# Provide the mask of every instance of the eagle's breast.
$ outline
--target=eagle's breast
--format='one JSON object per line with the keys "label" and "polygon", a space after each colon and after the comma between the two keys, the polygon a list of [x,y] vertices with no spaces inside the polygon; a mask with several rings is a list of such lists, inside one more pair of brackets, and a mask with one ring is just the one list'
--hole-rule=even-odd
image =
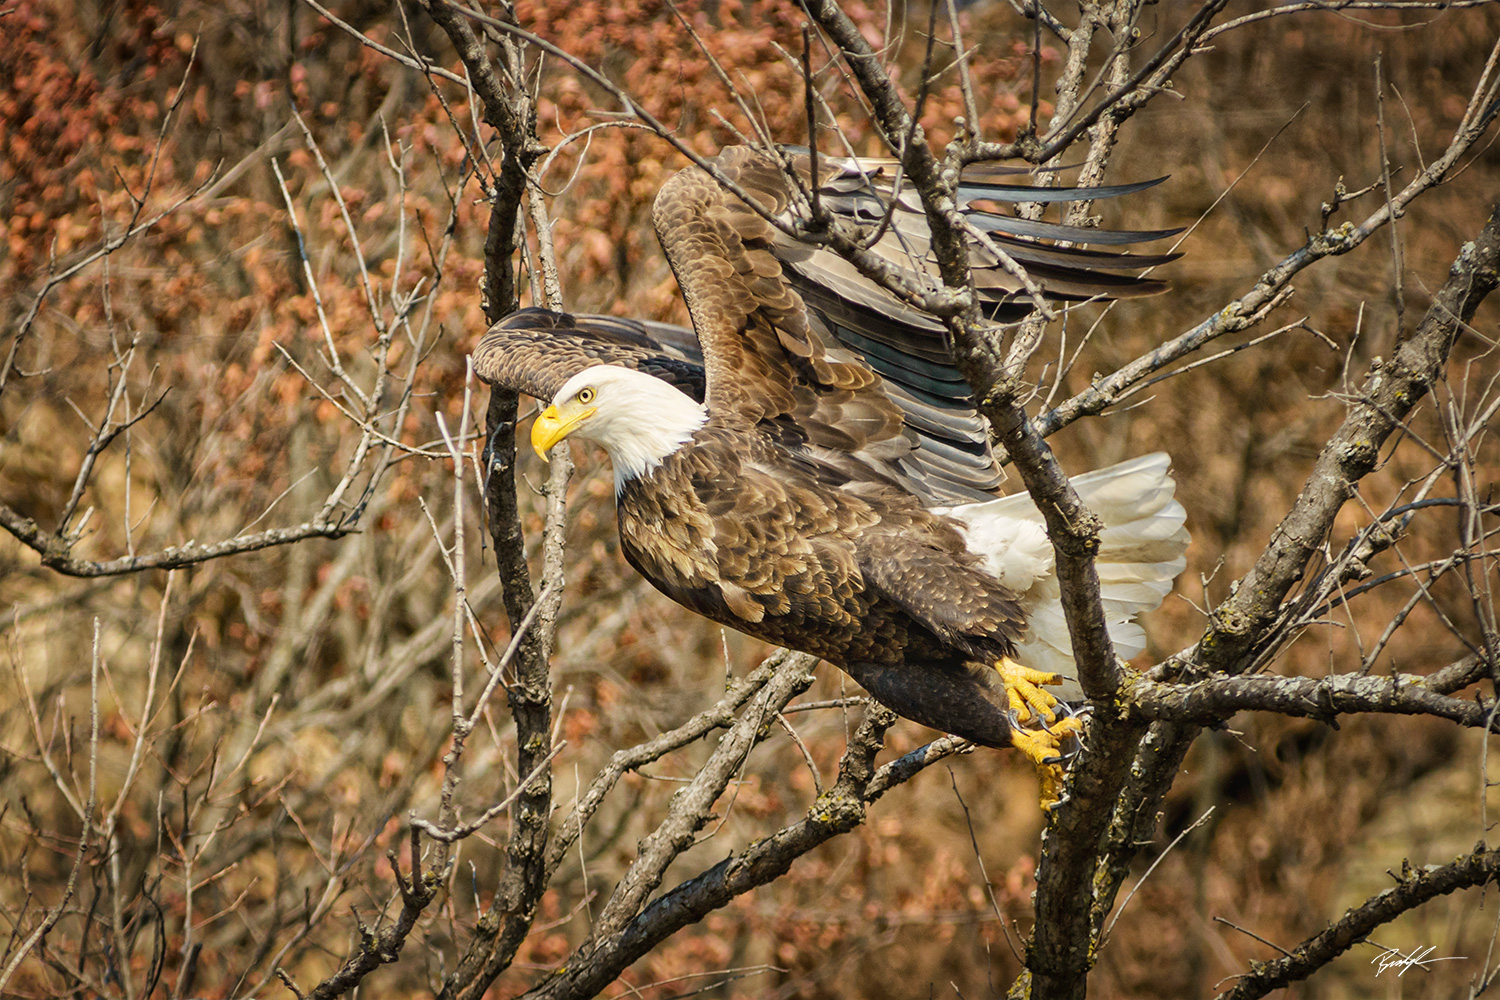
{"label": "eagle's breast", "polygon": [[618,520],[621,542],[628,559],[649,579],[670,594],[712,586],[718,582],[717,548],[712,517],[691,489],[682,463],[673,456],[648,473],[623,482],[618,493]]}

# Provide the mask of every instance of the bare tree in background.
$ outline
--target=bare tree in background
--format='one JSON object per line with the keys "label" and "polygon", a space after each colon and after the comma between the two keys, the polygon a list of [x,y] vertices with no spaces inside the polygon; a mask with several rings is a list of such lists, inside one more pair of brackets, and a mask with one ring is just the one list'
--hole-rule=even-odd
{"label": "bare tree in background", "polygon": [[[1496,461],[1488,434],[1500,402],[1493,324],[1475,318],[1500,274],[1500,205],[1453,219],[1441,260],[1412,252],[1400,222],[1446,191],[1494,189],[1493,120],[1500,107],[1500,24],[1494,2],[1288,4],[1231,17],[1220,0],[1167,11],[1135,0],[1074,8],[933,5],[896,15],[827,0],[758,24],[726,7],[645,9],[573,27],[599,53],[574,52],[553,9],[427,1],[392,12],[306,4],[283,16],[228,10],[237,31],[287,32],[285,66],[265,51],[249,94],[284,94],[251,153],[193,176],[172,164],[183,132],[207,127],[197,42],[151,25],[149,57],[183,71],[156,96],[113,184],[92,176],[72,229],[22,226],[65,194],[9,179],[16,236],[4,264],[27,277],[27,294],[11,296],[0,391],[7,449],[0,517],[13,542],[4,860],[22,875],[6,894],[0,995],[342,996],[357,987],[390,995],[588,997],[611,991],[733,994],[840,995],[840,985],[787,972],[819,961],[817,941],[766,954],[711,921],[878,823],[889,799],[959,790],[958,772],[995,773],[997,756],[949,737],[887,751],[903,724],[796,653],[775,652],[735,675],[727,638],[675,640],[639,611],[638,586],[608,567],[608,491],[583,484],[574,517],[603,527],[569,548],[566,460],[532,494],[514,445],[521,400],[475,383],[459,347],[520,304],[574,305],[563,205],[591,158],[645,149],[660,173],[710,152],[689,117],[717,118],[718,139],[896,156],[931,225],[942,284],[903,286],[867,259],[864,233],[808,208],[797,238],[828,247],[945,322],[982,413],[1047,520],[1091,721],[1061,808],[1048,816],[1034,871],[1001,910],[979,837],[1026,795],[980,804],[959,794],[982,912],[1014,950],[977,956],[991,995],[1081,997],[1123,947],[1171,964],[1179,949],[1128,925],[1176,916],[1148,900],[1158,865],[1248,833],[1211,815],[1219,797],[1204,784],[1185,817],[1171,798],[1190,753],[1267,718],[1310,721],[1297,735],[1397,715],[1385,738],[1410,743],[1496,726]],[[1441,111],[1418,115],[1373,61],[1360,128],[1377,135],[1376,154],[1325,192],[1292,188],[1301,243],[1262,241],[1172,329],[1151,319],[1162,306],[1091,306],[1005,328],[985,321],[969,289],[966,225],[952,199],[963,166],[1015,159],[1095,185],[1143,118],[1187,113],[1194,69],[1245,32],[1300,32],[1309,17],[1466,32],[1478,57],[1443,67],[1465,79]],[[1172,627],[1149,664],[1122,665],[1110,647],[1092,563],[1099,525],[1074,494],[1046,439],[1065,430],[1079,448],[1148,404],[1249,359],[1260,366],[1229,392],[1271,400],[1290,383],[1307,418],[1291,447],[1249,428],[1229,474],[1235,502],[1207,512],[1213,455],[1168,441],[1199,547]],[[1254,998],[1322,972],[1359,943],[1377,958],[1398,919],[1435,899],[1496,881],[1500,854],[1488,846],[1486,739],[1463,750],[1466,851],[1429,866],[1382,854],[1391,879],[1293,941],[1220,918],[1259,951],[1191,988]],[[689,109],[629,83],[627,22],[647,15],[722,93],[722,105]],[[621,631],[644,635],[689,666],[653,688],[608,676],[585,691],[557,681],[557,659],[593,660]],[[1371,307],[1321,325],[1292,291],[1357,252],[1379,278]],[[1240,170],[1210,175],[1213,203],[1151,224],[1213,227],[1274,141]],[[348,101],[381,72],[399,79],[333,160]],[[730,62],[714,33],[743,27],[770,54],[760,77]],[[12,66],[10,83],[35,120],[79,102],[54,96]],[[295,56],[298,23],[307,49],[351,45],[358,59],[311,73]],[[244,283],[231,314],[196,305],[205,274]],[[1474,954],[1444,988],[1486,992],[1500,962]],[[979,29],[1011,37],[1014,87],[1001,89]],[[673,955],[682,978],[636,974],[696,926],[700,950]],[[915,887],[931,876],[921,855],[901,854],[881,876]],[[1299,383],[1310,350],[1334,373],[1311,403]],[[1,12],[41,38],[42,15],[26,4]],[[847,871],[800,890],[817,900],[859,876]],[[951,777],[899,789],[946,760]],[[1063,221],[1089,226],[1092,205],[1073,203]],[[1265,503],[1266,532],[1236,535]],[[925,979],[887,986],[914,995],[936,987]],[[1305,751],[1336,761],[1337,738]],[[109,17],[84,31],[105,46]]]}

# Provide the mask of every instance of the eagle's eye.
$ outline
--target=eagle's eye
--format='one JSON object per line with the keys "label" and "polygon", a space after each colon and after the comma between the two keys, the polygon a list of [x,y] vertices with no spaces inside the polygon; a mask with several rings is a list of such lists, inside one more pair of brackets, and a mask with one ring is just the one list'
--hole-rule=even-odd
{"label": "eagle's eye", "polygon": [[595,394],[595,390],[591,387],[586,387],[578,391],[577,398],[580,403],[587,405],[593,401]]}

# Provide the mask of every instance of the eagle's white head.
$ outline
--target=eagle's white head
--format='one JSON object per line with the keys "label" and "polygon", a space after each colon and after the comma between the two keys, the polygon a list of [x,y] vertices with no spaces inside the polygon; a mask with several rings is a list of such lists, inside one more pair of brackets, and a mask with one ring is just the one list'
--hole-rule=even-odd
{"label": "eagle's white head", "polygon": [[651,471],[668,455],[680,448],[708,419],[705,407],[669,384],[647,373],[612,365],[599,365],[583,370],[568,380],[533,425],[531,438],[534,449],[545,460],[550,449],[565,438],[573,435],[602,444],[612,460],[617,494],[626,482]]}

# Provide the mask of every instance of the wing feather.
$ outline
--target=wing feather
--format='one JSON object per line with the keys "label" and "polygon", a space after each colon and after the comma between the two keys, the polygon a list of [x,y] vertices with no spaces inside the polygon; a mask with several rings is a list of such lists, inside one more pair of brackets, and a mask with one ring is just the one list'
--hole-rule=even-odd
{"label": "wing feather", "polygon": [[609,364],[645,371],[667,382],[701,402],[704,397],[703,368],[684,351],[663,342],[668,338],[691,341],[691,332],[659,323],[648,324],[614,317],[560,313],[532,307],[510,314],[492,327],[472,352],[475,373],[482,379],[548,401],[576,373],[594,365]]}

